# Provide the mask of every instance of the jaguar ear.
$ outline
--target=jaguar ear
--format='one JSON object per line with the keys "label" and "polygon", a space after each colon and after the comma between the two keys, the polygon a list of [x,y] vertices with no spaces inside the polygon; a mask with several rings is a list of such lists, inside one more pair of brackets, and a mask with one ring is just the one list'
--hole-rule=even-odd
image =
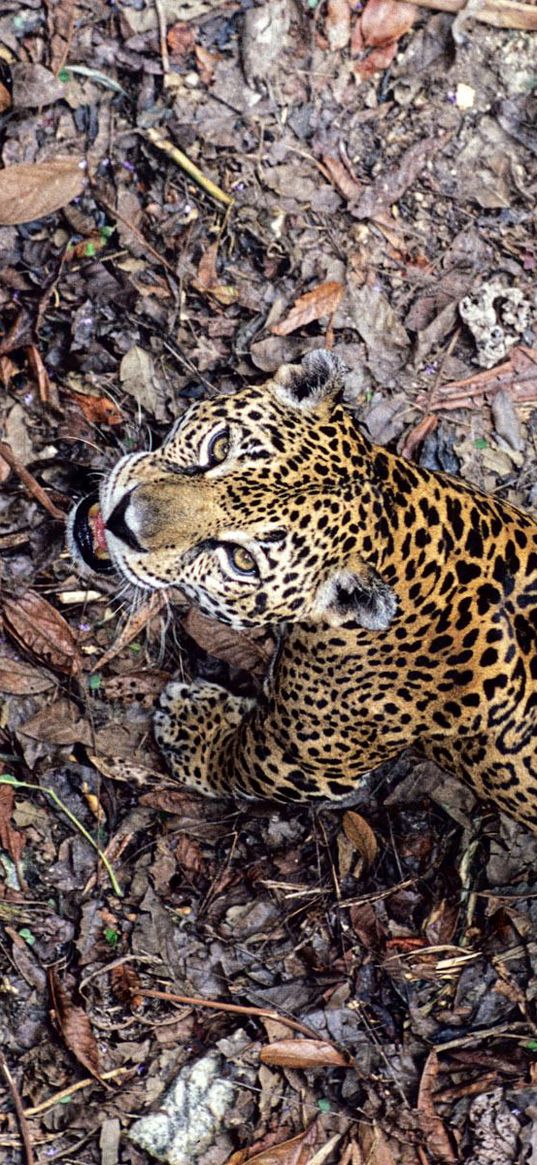
{"label": "jaguar ear", "polygon": [[337,571],[321,585],[318,591],[312,614],[315,619],[326,623],[332,627],[340,627],[350,619],[368,630],[376,631],[386,630],[391,624],[397,613],[397,598],[392,588],[382,580],[381,576],[373,569],[364,565],[354,569],[348,568]]}
{"label": "jaguar ear", "polygon": [[313,410],[326,400],[337,397],[343,387],[343,366],[340,360],[331,352],[326,349],[317,349],[304,356],[300,364],[284,364],[279,368],[271,382],[271,387],[277,398],[290,407],[304,411]]}

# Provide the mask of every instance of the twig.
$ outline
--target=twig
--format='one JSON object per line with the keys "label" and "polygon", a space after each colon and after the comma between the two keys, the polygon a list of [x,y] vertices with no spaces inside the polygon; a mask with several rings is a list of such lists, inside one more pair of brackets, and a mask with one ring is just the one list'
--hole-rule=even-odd
{"label": "twig", "polygon": [[232,1004],[219,1001],[187,996],[150,989],[137,988],[137,995],[181,1004],[193,1007],[201,1007],[243,1015],[256,1016],[280,1022],[292,1029],[310,1038],[319,1040],[319,1033],[311,1028],[270,1009]]}
{"label": "twig", "polygon": [[0,456],[19,477],[29,494],[45,508],[54,519],[63,522],[65,521],[65,514],[57,508],[48,496],[45,490],[39,484],[32,475],[22,464],[13,452],[9,444],[5,442],[0,442]]}
{"label": "twig", "polygon": [[[516,0],[484,0],[484,3],[470,10],[467,16],[499,28],[510,28],[529,31],[537,31],[537,6],[527,3],[521,3]],[[412,0],[419,7],[456,14],[463,11],[466,6],[466,0]]]}
{"label": "twig", "polygon": [[53,789],[48,786],[43,786],[21,781],[9,774],[1,774],[0,779],[0,785],[6,784],[18,788],[23,788],[47,794],[74,826],[94,849],[107,872],[115,894],[121,898],[123,894],[111,865],[106,855],[99,847],[85,827],[69,809]]}
{"label": "twig", "polygon": [[149,128],[145,134],[146,138],[157,148],[161,150],[180,166],[193,180],[213,198],[226,206],[231,207],[234,203],[234,199],[208,178],[203,173],[198,167],[159,130],[155,128]]}
{"label": "twig", "polygon": [[168,82],[168,77],[170,70],[167,40],[166,17],[160,0],[153,0],[158,22],[159,30],[160,49],[162,66],[164,78],[164,86],[166,89]]}
{"label": "twig", "polygon": [[148,252],[167,270],[176,278],[177,272],[171,263],[152,246],[142,232],[138,230],[136,226],[125,218],[120,212],[109,203],[100,192],[98,186],[92,184],[93,195],[97,201],[111,217],[119,221],[132,232],[132,233]]}
{"label": "twig", "polygon": [[[97,1081],[93,1076],[76,1082],[56,1093],[35,1107],[25,1109],[23,1114],[27,1117],[32,1117],[38,1115],[59,1103],[70,1097],[75,1093],[95,1084]],[[124,1067],[119,1067],[111,1071],[102,1073],[102,1081],[109,1081],[123,1075],[128,1075],[130,1070]]]}
{"label": "twig", "polygon": [[3,1053],[0,1050],[0,1069],[4,1077],[12,1099],[18,1121],[26,1159],[27,1165],[35,1165],[35,1159],[25,1112],[22,1103],[20,1095]]}

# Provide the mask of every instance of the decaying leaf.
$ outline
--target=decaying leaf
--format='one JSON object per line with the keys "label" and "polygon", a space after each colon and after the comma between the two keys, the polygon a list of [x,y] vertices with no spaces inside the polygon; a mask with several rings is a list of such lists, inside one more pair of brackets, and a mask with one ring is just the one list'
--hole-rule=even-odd
{"label": "decaying leaf", "polygon": [[123,420],[123,415],[115,403],[107,397],[75,392],[69,388],[68,392],[71,399],[75,402],[89,422],[96,424],[102,424],[112,426],[121,424]]}
{"label": "decaying leaf", "polygon": [[375,834],[367,822],[360,814],[349,810],[343,815],[343,829],[346,836],[353,844],[363,860],[365,867],[370,866],[375,859],[378,851],[378,845]]}
{"label": "decaying leaf", "polygon": [[15,792],[13,786],[7,785],[0,785],[0,848],[9,855],[14,863],[19,863],[25,843],[25,834],[15,829],[11,822]]}
{"label": "decaying leaf", "polygon": [[200,613],[197,609],[191,608],[181,620],[182,627],[201,649],[234,667],[260,675],[265,673],[272,657],[274,644],[265,630],[246,632],[237,631]]}
{"label": "decaying leaf", "polygon": [[260,1054],[261,1063],[274,1066],[300,1068],[323,1067],[329,1066],[348,1067],[348,1062],[344,1055],[332,1044],[322,1040],[294,1039],[283,1039],[274,1042],[262,1048]]}
{"label": "decaying leaf", "polygon": [[66,1045],[76,1058],[91,1074],[103,1083],[100,1076],[99,1055],[97,1044],[88,1017],[83,1009],[73,1003],[60,981],[55,969],[51,967],[48,972],[49,989],[54,1016],[57,1026]]}
{"label": "decaying leaf", "polygon": [[5,599],[3,605],[4,619],[6,630],[19,645],[42,661],[62,672],[73,675],[78,674],[82,667],[82,659],[74,636],[68,623],[43,596],[31,591],[15,599]]}
{"label": "decaying leaf", "polygon": [[78,742],[90,746],[93,739],[91,724],[80,715],[75,704],[65,699],[59,699],[52,704],[42,707],[39,712],[21,725],[19,731],[32,739],[53,744],[62,745]]}
{"label": "decaying leaf", "polygon": [[16,695],[35,695],[46,691],[53,687],[55,682],[54,677],[46,674],[27,663],[4,656],[0,656],[0,692]]}
{"label": "decaying leaf", "polygon": [[0,172],[0,225],[12,225],[30,222],[51,214],[62,207],[81,194],[85,181],[80,159],[68,158],[32,164],[23,163],[10,166]]}
{"label": "decaying leaf", "polygon": [[320,318],[333,315],[340,303],[344,292],[343,284],[335,280],[329,280],[319,285],[298,298],[286,318],[271,328],[272,333],[279,336],[284,336]]}

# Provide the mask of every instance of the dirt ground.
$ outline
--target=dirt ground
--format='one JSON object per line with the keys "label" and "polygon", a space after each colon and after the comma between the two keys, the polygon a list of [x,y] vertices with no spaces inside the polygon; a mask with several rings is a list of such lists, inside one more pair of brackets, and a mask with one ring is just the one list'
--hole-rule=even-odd
{"label": "dirt ground", "polygon": [[428,1165],[537,1165],[536,1016],[537,840],[413,754],[371,778],[348,813],[204,801],[170,782],[151,739],[151,706],[170,674],[192,670],[248,688],[258,684],[271,650],[265,637],[237,636],[185,610],[178,594],[164,611],[156,602],[132,609],[114,582],[80,580],[64,548],[63,514],[122,453],[157,443],[192,398],[231,391],[318,346],[333,346],[350,370],[347,398],[372,438],[427,466],[459,474],[525,508],[537,510],[537,362],[534,234],[537,46],[535,32],[494,27],[465,10],[456,16],[386,0],[271,0],[47,0],[8,0],[0,5],[0,282],[2,642],[0,648],[2,782],[0,786],[0,1158],[8,1164],[149,1165],[153,1152],[172,1165]]}

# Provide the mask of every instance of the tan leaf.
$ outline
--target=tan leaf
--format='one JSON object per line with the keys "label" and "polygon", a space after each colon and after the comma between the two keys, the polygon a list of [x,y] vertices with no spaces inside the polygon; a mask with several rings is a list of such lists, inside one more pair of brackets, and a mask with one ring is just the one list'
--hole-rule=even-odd
{"label": "tan leaf", "polygon": [[152,594],[129,618],[115,641],[94,665],[94,670],[99,671],[114,658],[143,631],[150,619],[161,611],[166,605],[166,596],[157,591]]}
{"label": "tan leaf", "polygon": [[344,813],[342,825],[344,832],[349,841],[354,845],[367,867],[371,865],[378,853],[378,845],[375,834],[367,822],[360,814],[350,810]]}
{"label": "tan leaf", "polygon": [[142,998],[138,993],[140,986],[140,980],[135,968],[126,963],[112,968],[111,973],[111,982],[114,995],[123,1003],[136,1009],[142,1005]]}
{"label": "tan leaf", "polygon": [[340,281],[331,280],[323,283],[298,298],[286,318],[271,328],[272,333],[279,336],[284,336],[324,316],[331,316],[336,310],[343,296],[344,288]]}
{"label": "tan leaf", "polygon": [[54,677],[45,674],[29,664],[0,655],[0,691],[6,693],[17,695],[32,695],[44,692],[54,686]]}
{"label": "tan leaf", "polygon": [[432,1051],[427,1058],[423,1070],[418,1092],[417,1109],[420,1125],[429,1151],[432,1157],[446,1165],[455,1165],[458,1158],[455,1154],[451,1137],[443,1121],[436,1111],[434,1103],[434,1095],[438,1085],[439,1062],[437,1053]]}
{"label": "tan leaf", "polygon": [[328,0],[327,5],[325,27],[328,39],[329,45],[331,51],[338,51],[345,48],[350,39],[350,27],[351,13],[348,0]]}
{"label": "tan leaf", "polygon": [[91,1074],[100,1080],[99,1054],[97,1044],[88,1018],[84,1010],[73,1003],[60,981],[54,969],[49,967],[48,973],[49,989],[56,1022],[59,1030],[66,1045],[76,1058]]}
{"label": "tan leaf", "polygon": [[262,1048],[260,1054],[261,1062],[268,1065],[303,1069],[314,1067],[324,1067],[328,1066],[347,1067],[348,1062],[344,1055],[331,1043],[321,1040],[297,1039],[283,1039],[274,1042]]}
{"label": "tan leaf", "polygon": [[59,699],[55,703],[44,707],[35,715],[19,726],[18,731],[34,740],[61,745],[70,744],[76,742],[91,746],[93,738],[91,725],[81,717],[75,704],[65,699]]}
{"label": "tan leaf", "polygon": [[18,863],[21,857],[25,842],[25,834],[15,829],[11,822],[14,800],[14,787],[7,785],[0,785],[0,847],[10,856],[14,863]]}
{"label": "tan leaf", "polygon": [[361,30],[365,45],[369,47],[381,46],[398,39],[406,33],[412,26],[417,14],[417,9],[413,4],[401,2],[401,0],[369,0],[361,17]]}
{"label": "tan leaf", "polygon": [[191,608],[181,621],[183,628],[199,647],[232,666],[255,674],[264,675],[272,657],[274,645],[265,630],[246,632],[236,631],[225,625],[200,613],[195,608]]}
{"label": "tan leaf", "polygon": [[46,216],[63,207],[82,192],[85,182],[85,178],[79,158],[67,158],[32,164],[23,163],[10,166],[0,172],[0,225],[12,225],[26,223]]}
{"label": "tan leaf", "polygon": [[360,1122],[358,1126],[358,1132],[360,1148],[367,1165],[396,1165],[395,1159],[379,1125],[375,1123]]}
{"label": "tan leaf", "polygon": [[82,661],[75,638],[68,623],[45,598],[32,591],[28,591],[16,599],[4,599],[3,610],[6,631],[24,648],[31,651],[37,658],[63,672],[71,675],[79,673],[82,667]]}
{"label": "tan leaf", "polygon": [[70,397],[78,406],[88,421],[92,423],[112,426],[121,424],[123,420],[123,415],[115,403],[107,397],[77,392],[70,389],[66,390]]}
{"label": "tan leaf", "polygon": [[[248,1159],[248,1165],[307,1165],[311,1160],[311,1151],[315,1146],[317,1135],[316,1125],[314,1124],[302,1133],[284,1142],[261,1151]],[[228,1164],[232,1165],[233,1156]]]}

